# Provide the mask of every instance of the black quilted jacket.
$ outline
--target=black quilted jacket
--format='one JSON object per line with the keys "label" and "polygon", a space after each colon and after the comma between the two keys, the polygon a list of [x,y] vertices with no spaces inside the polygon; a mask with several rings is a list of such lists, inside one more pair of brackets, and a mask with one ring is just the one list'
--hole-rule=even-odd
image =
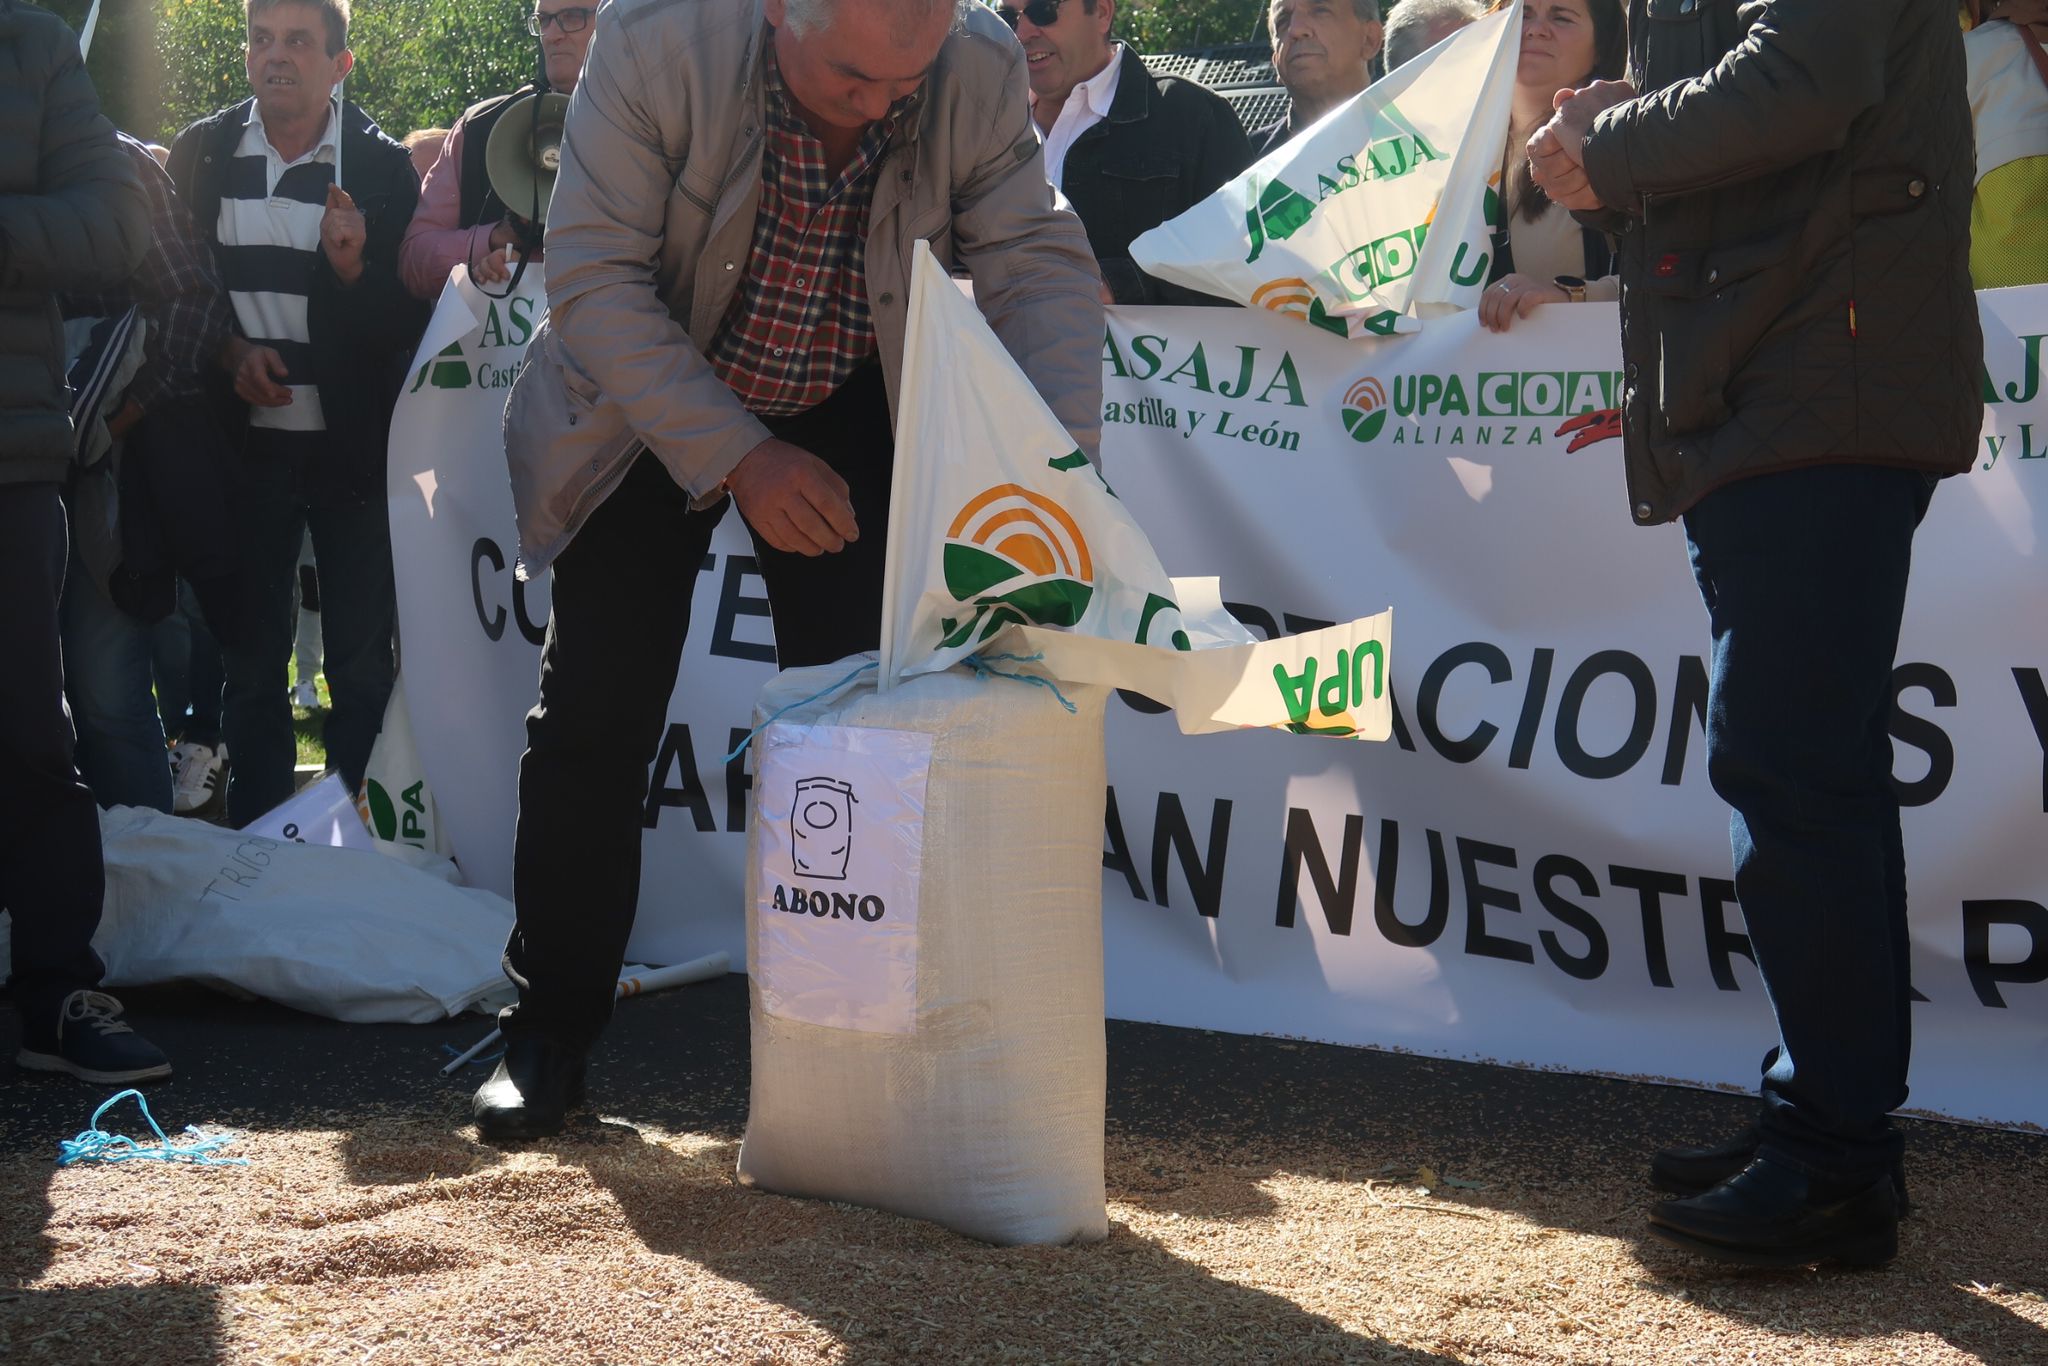
{"label": "black quilted jacket", "polygon": [[109,289],[134,273],[149,243],[148,205],[140,184],[100,110],[71,29],[45,10],[0,0],[0,484],[62,481],[67,471],[72,441],[62,335],[55,293]]}
{"label": "black quilted jacket", "polygon": [[1601,225],[1620,229],[1627,481],[1632,517],[1643,525],[1674,519],[1714,488],[1739,478],[1806,464],[1860,462],[1955,473],[1969,468],[1981,427],[1981,330],[1967,265],[1975,151],[1955,0],[1630,0],[1631,78],[1644,96],[1602,114],[1585,148],[1592,188],[1622,216]]}

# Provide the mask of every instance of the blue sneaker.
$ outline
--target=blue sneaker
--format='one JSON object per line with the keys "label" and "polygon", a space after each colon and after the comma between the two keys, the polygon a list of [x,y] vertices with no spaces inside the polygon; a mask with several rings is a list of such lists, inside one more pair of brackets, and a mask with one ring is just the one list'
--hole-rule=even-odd
{"label": "blue sneaker", "polygon": [[129,1083],[170,1077],[173,1068],[163,1053],[119,1019],[124,1008],[116,998],[97,990],[77,990],[66,997],[54,1021],[23,1019],[23,1042],[15,1060],[22,1069],[67,1073],[86,1081],[106,1084]]}

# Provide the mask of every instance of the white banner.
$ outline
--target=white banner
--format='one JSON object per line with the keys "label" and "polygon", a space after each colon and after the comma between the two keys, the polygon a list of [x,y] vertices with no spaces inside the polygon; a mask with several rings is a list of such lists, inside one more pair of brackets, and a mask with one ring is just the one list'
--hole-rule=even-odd
{"label": "white banner", "polygon": [[[1708,633],[1678,527],[1634,527],[1606,412],[1618,401],[1615,310],[1594,305],[1548,307],[1501,338],[1453,317],[1414,337],[1351,343],[1257,311],[1117,310],[1105,347],[1105,472],[1174,574],[1220,574],[1225,600],[1259,636],[1307,629],[1392,602],[1403,617],[1391,744],[1332,746],[1266,732],[1183,738],[1169,717],[1112,706],[1104,905],[1109,1007],[1114,1017],[1406,1049],[1434,1055],[1752,1088],[1773,1029],[1730,886],[1727,812],[1705,783],[1701,729]],[[1985,293],[1987,425],[1977,471],[1942,485],[1920,537],[1898,668],[1897,747],[1913,905],[1916,1047],[1911,1106],[1962,1118],[2048,1124],[2048,818],[2048,588],[2040,545],[2048,524],[2048,287]],[[390,477],[408,693],[423,763],[464,870],[508,892],[521,714],[532,703],[547,587],[514,583],[512,521],[496,421],[541,291],[530,271],[522,305],[445,295],[431,349],[457,344],[400,403]],[[772,665],[764,592],[741,527],[729,518],[698,577],[691,636],[647,803],[642,904],[630,956],[654,963],[743,948],[746,771],[722,763]]]}

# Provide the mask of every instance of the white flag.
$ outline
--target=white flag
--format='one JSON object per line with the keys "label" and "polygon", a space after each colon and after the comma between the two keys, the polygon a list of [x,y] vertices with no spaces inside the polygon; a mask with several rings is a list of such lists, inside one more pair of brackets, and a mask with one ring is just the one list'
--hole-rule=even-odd
{"label": "white flag", "polygon": [[1144,533],[1038,395],[979,314],[920,241],[916,246],[891,500],[881,642],[880,688],[906,676],[943,669],[973,656],[1030,664],[1057,680],[1131,688],[1175,708],[1182,731],[1196,733],[1249,726],[1384,739],[1392,727],[1387,671],[1392,611],[1298,636],[1259,642],[1224,609],[1215,579],[1169,579]]}
{"label": "white flag", "polygon": [[1492,233],[1502,214],[1499,181],[1519,55],[1522,0],[1516,0],[1399,68],[1271,153],[1201,203],[1132,242],[1131,253],[1140,268],[1163,280],[1301,318],[1342,337],[1416,331],[1422,319],[1477,304],[1492,265]]}

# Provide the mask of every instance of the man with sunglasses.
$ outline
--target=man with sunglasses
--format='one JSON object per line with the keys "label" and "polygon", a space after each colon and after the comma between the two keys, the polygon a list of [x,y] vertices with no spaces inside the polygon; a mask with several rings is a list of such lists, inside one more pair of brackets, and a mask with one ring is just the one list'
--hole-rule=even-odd
{"label": "man with sunglasses", "polygon": [[608,1019],[637,904],[644,801],[713,528],[731,506],[746,520],[772,609],[777,661],[785,667],[827,663],[878,645],[893,443],[914,253],[921,244],[969,275],[983,315],[1084,452],[1097,450],[1101,415],[1099,279],[1080,223],[1056,206],[1028,115],[1025,57],[1012,33],[981,4],[940,0],[612,0],[571,101],[547,229],[549,318],[531,343],[504,417],[524,576],[552,569],[550,616],[520,775],[514,870],[516,921],[504,958],[519,999],[500,1019],[508,1051],[472,1105],[481,1134],[494,1140],[554,1134],[584,1095],[585,1058]]}
{"label": "man with sunglasses", "polygon": [[1033,122],[1044,139],[1046,172],[1080,217],[1103,275],[1108,302],[1214,304],[1222,301],[1147,277],[1130,258],[1130,241],[1205,199],[1250,164],[1251,150],[1243,127],[1225,100],[1195,82],[1169,76],[1153,77],[1133,48],[1111,39],[1118,0],[1031,0],[1020,8],[1002,5],[996,11],[1016,32],[1026,54]]}
{"label": "man with sunglasses", "polygon": [[510,278],[509,249],[519,246],[538,258],[539,231],[500,200],[490,185],[485,156],[491,132],[505,112],[527,96],[542,93],[572,94],[597,24],[595,0],[538,0],[526,26],[540,41],[541,79],[471,106],[452,127],[434,164],[423,178],[419,204],[401,248],[400,267],[407,289],[422,300],[437,300],[452,268],[467,263],[477,281],[492,285]]}

